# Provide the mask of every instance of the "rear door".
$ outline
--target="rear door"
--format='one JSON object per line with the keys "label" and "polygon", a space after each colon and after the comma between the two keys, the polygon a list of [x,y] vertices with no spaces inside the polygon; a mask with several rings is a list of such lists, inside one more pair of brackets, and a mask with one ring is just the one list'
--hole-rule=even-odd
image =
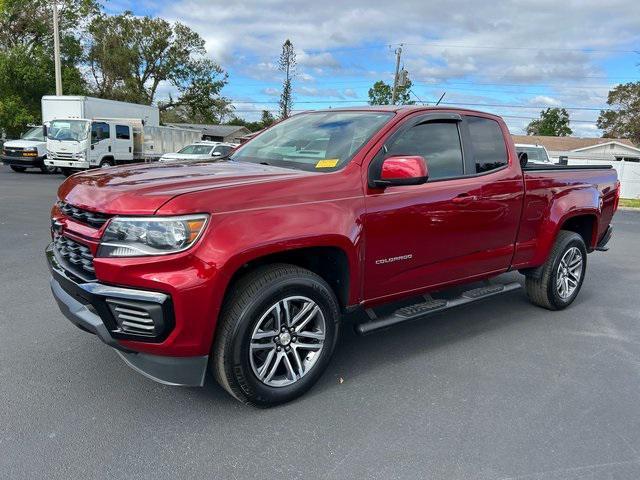
{"label": "rear door", "polygon": [[[485,124],[456,114],[427,114],[409,121],[390,136],[371,163],[370,168],[378,168],[384,158],[394,155],[419,155],[425,158],[429,171],[429,182],[415,186],[395,186],[384,189],[367,188],[365,226],[365,274],[364,297],[368,300],[420,290],[506,270],[510,262],[520,209],[522,187],[512,182],[506,145],[501,133],[501,151],[485,151],[490,145],[485,142],[474,149],[470,140],[487,134]],[[504,245],[511,245],[505,252]]]}
{"label": "rear door", "polygon": [[116,160],[121,161],[129,161],[133,160],[133,137],[130,125],[120,124],[115,124],[115,131],[114,152]]}

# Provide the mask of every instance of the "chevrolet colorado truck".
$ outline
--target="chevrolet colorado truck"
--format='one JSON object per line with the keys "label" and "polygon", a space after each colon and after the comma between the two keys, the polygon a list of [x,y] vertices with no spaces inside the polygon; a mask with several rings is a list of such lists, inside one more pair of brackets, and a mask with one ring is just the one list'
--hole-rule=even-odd
{"label": "chevrolet colorado truck", "polygon": [[[585,277],[588,253],[606,248],[621,189],[613,168],[527,164],[526,157],[519,158],[502,118],[477,111],[422,107],[365,107],[311,112],[296,115],[268,129],[220,161],[136,165],[74,174],[61,185],[51,216],[52,241],[47,250],[53,294],[67,319],[114,348],[129,366],[152,379],[170,385],[203,386],[208,371],[236,399],[255,406],[268,406],[292,400],[311,388],[328,365],[346,319],[363,335],[517,289],[520,282],[501,284],[493,277],[515,269],[525,275],[526,293],[533,303],[551,310],[563,309],[575,300]],[[451,297],[451,286],[460,292]]]}

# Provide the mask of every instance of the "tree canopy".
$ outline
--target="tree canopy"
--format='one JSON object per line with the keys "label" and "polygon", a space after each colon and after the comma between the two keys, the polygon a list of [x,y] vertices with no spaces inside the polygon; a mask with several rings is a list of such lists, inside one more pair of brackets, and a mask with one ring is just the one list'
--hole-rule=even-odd
{"label": "tree canopy", "polygon": [[206,122],[219,121],[221,115],[228,114],[229,102],[220,96],[220,91],[226,83],[227,76],[219,66],[206,56],[204,39],[188,27],[178,22],[172,24],[161,18],[139,17],[128,11],[120,15],[110,15],[102,14],[95,17],[88,27],[89,39],[87,58],[92,87],[100,97],[146,104],[156,101],[159,88],[164,86],[176,88],[178,95],[158,104],[161,112],[172,111],[173,117],[191,121]]}
{"label": "tree canopy", "polygon": [[[376,82],[375,82],[368,92],[369,100],[369,105],[390,105],[392,98],[392,86],[381,80]],[[412,85],[411,81],[407,81],[406,85],[397,87],[397,93],[396,104],[405,105],[411,105],[415,103],[410,97],[410,90]]]}
{"label": "tree canopy", "polygon": [[[53,44],[51,3],[47,0],[0,0],[0,93],[0,133],[4,132],[10,137],[14,137],[23,131],[26,125],[41,123],[41,96],[55,93],[55,77],[53,61]],[[98,7],[94,0],[60,0],[59,5],[59,22],[61,42],[62,75],[65,94],[82,94],[87,92],[87,86],[78,66],[82,58],[82,48],[77,30],[78,26],[98,11]]]}
{"label": "tree canopy", "polygon": [[629,83],[618,85],[609,92],[607,102],[611,109],[601,111],[597,123],[598,128],[603,130],[603,136],[617,138],[627,138],[631,140],[636,144],[640,144],[640,82]]}
{"label": "tree canopy", "polygon": [[526,130],[528,135],[555,136],[567,136],[572,134],[573,132],[569,125],[570,121],[568,112],[563,108],[548,108],[540,112],[540,118],[530,122]]}

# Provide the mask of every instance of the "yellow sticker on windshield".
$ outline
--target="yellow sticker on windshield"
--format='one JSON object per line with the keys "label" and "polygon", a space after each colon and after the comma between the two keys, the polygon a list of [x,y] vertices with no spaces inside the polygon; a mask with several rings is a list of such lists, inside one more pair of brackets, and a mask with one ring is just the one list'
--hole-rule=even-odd
{"label": "yellow sticker on windshield", "polygon": [[315,167],[316,169],[323,168],[331,168],[336,167],[339,161],[339,159],[326,159],[318,161]]}

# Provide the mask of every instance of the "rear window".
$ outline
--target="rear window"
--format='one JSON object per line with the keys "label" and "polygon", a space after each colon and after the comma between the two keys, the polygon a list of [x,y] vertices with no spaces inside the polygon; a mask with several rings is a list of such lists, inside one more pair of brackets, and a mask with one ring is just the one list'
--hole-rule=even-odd
{"label": "rear window", "polygon": [[116,126],[116,138],[118,139],[129,140],[130,138],[130,133],[129,126],[117,125]]}
{"label": "rear window", "polygon": [[493,120],[479,117],[469,116],[467,119],[470,137],[472,143],[476,167],[476,173],[482,173],[497,169],[507,165],[508,161],[508,155],[502,131],[498,123]]}

